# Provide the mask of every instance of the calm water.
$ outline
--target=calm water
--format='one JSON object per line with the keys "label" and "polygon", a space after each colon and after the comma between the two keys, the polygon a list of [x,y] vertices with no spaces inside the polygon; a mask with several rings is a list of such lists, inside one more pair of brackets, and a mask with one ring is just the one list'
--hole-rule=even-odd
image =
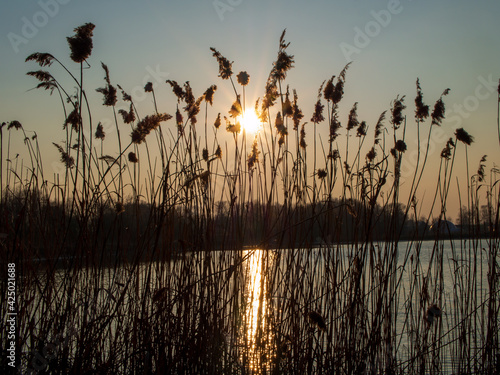
{"label": "calm water", "polygon": [[[396,248],[379,242],[361,252],[359,246],[341,245],[303,250],[264,250],[222,251],[209,253],[187,254],[184,259],[166,263],[142,264],[136,268],[124,266],[114,269],[80,271],[75,285],[74,300],[80,311],[75,311],[76,323],[80,314],[98,315],[109,309],[129,282],[134,290],[125,294],[123,313],[137,308],[137,297],[167,288],[178,291],[190,287],[194,296],[200,294],[199,280],[213,276],[214,289],[220,288],[219,298],[227,302],[237,297],[242,310],[233,308],[231,303],[222,303],[221,312],[229,327],[238,320],[237,327],[227,328],[224,333],[226,342],[238,356],[242,367],[254,373],[266,372],[276,358],[275,344],[304,339],[313,332],[315,347],[318,352],[327,352],[330,342],[342,340],[334,334],[343,327],[347,304],[352,292],[351,279],[364,262],[360,293],[364,296],[367,321],[373,320],[375,298],[370,297],[379,293],[389,274],[386,294],[391,297],[394,320],[388,328],[394,331],[393,339],[398,367],[414,373],[418,361],[412,360],[419,349],[414,345],[423,338],[415,336],[417,331],[424,332],[428,326],[433,338],[439,338],[440,371],[444,373],[457,373],[460,358],[465,362],[457,344],[459,337],[457,328],[472,316],[472,323],[467,325],[467,337],[475,341],[468,344],[472,349],[484,346],[486,306],[483,302],[489,299],[488,276],[488,242],[484,240],[473,241],[435,242],[427,241],[417,244],[401,241]],[[309,311],[316,311],[326,320],[327,330],[321,333],[306,319]],[[429,324],[426,312],[431,304],[436,304],[442,313]],[[55,278],[62,294],[69,270],[59,270]],[[97,301],[92,310],[84,309],[90,293]],[[123,321],[112,320],[109,329],[113,332]],[[172,302],[172,315],[181,307]],[[239,317],[233,317],[239,311]]]}

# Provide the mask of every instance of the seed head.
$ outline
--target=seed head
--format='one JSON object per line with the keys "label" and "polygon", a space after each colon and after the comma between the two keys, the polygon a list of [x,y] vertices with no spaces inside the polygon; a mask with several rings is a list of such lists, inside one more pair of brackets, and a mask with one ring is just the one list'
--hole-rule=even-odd
{"label": "seed head", "polygon": [[305,124],[307,123],[303,123],[300,132],[300,140],[299,144],[301,148],[305,150],[307,146],[306,142],[305,141],[305,135],[306,137],[305,128]]}
{"label": "seed head", "polygon": [[128,160],[133,163],[138,163],[138,158],[136,154],[137,153],[131,152],[129,152],[128,156]]}
{"label": "seed head", "polygon": [[447,95],[448,94],[450,90],[446,89],[442,94],[435,104],[433,111],[431,115],[432,121],[432,125],[441,125],[442,120],[444,119],[445,113],[445,106],[443,100],[443,96]]}
{"label": "seed head", "polygon": [[12,120],[7,127],[8,131],[9,130],[13,128],[17,130],[21,129],[22,127],[21,123],[19,121],[15,120]]}
{"label": "seed head", "polygon": [[252,148],[247,160],[248,168],[250,170],[252,170],[257,162],[258,162],[258,157],[260,153],[257,146],[257,138],[255,138],[252,145]]}
{"label": "seed head", "polygon": [[97,126],[95,134],[95,138],[98,139],[104,140],[105,136],[105,132],[104,132],[102,123],[100,121]]}
{"label": "seed head", "polygon": [[391,109],[392,119],[391,121],[395,129],[398,129],[402,123],[404,119],[402,112],[406,107],[404,104],[404,100],[405,96],[402,96],[400,99],[399,96],[394,100],[393,104],[393,108]]}
{"label": "seed head", "polygon": [[415,116],[416,120],[420,122],[425,120],[429,115],[429,106],[424,104],[423,101],[423,96],[418,77],[416,82],[417,90],[417,95],[415,99],[415,107],[416,105]]}
{"label": "seed head", "polygon": [[357,102],[355,102],[349,114],[348,123],[346,129],[347,131],[351,130],[359,125],[359,122],[357,116]]}
{"label": "seed head", "polygon": [[93,47],[92,36],[93,38],[93,32],[95,25],[91,23],[87,23],[74,29],[75,35],[67,38],[68,43],[70,47],[71,53],[70,57],[73,61],[77,63],[81,63],[87,59],[90,55]]}
{"label": "seed head", "polygon": [[474,137],[468,134],[463,128],[458,128],[460,129],[456,129],[455,133],[456,139],[469,146],[470,146],[473,141],[474,143]]}
{"label": "seed head", "polygon": [[240,85],[244,86],[248,85],[249,81],[249,74],[245,71],[241,71],[237,76],[237,81]]}
{"label": "seed head", "polygon": [[398,140],[395,145],[395,149],[399,152],[402,153],[406,151],[407,150],[407,146],[405,142],[402,140]]}
{"label": "seed head", "polygon": [[324,105],[322,104],[320,99],[318,99],[315,105],[314,113],[311,119],[311,122],[315,123],[319,123],[323,121],[324,119],[323,113]]}
{"label": "seed head", "polygon": [[215,155],[218,159],[221,159],[222,157],[222,151],[220,145],[218,145],[216,150]]}
{"label": "seed head", "polygon": [[153,90],[153,86],[152,82],[147,82],[147,83],[144,88],[145,92],[152,92]]}
{"label": "seed head", "polygon": [[232,75],[233,74],[232,70],[232,66],[233,62],[231,62],[226,58],[221,55],[215,48],[211,47],[210,49],[213,53],[213,55],[216,59],[219,64],[219,76],[223,79],[229,79]]}
{"label": "seed head", "polygon": [[26,58],[25,62],[31,61],[35,61],[36,62],[42,67],[46,66],[50,66],[53,62],[54,56],[48,53],[41,53],[37,52],[30,55]]}
{"label": "seed head", "polygon": [[212,85],[205,91],[204,95],[205,101],[211,105],[213,105],[213,97],[215,90],[216,92],[217,87],[216,85]]}
{"label": "seed head", "polygon": [[117,112],[122,115],[123,120],[125,124],[131,124],[135,121],[136,117],[135,118],[135,113],[132,102],[130,105],[130,108],[128,112],[125,110],[121,109]]}
{"label": "seed head", "polygon": [[325,169],[318,169],[317,174],[318,178],[321,180],[323,180],[327,175],[327,173]]}
{"label": "seed head", "polygon": [[359,125],[357,129],[357,137],[359,137],[366,136],[367,132],[367,125],[365,121],[362,121]]}
{"label": "seed head", "polygon": [[219,112],[218,115],[214,123],[215,128],[218,129],[220,127],[221,123],[221,115]]}
{"label": "seed head", "polygon": [[186,95],[183,89],[182,88],[176,81],[172,80],[166,80],[166,83],[169,83],[172,88],[173,92],[176,96],[178,98],[178,102],[179,102],[184,99],[185,95]]}

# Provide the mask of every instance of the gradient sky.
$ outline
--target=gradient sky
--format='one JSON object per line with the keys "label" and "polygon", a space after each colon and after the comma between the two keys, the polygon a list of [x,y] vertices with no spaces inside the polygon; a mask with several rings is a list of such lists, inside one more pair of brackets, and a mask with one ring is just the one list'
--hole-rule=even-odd
{"label": "gradient sky", "polygon": [[[470,168],[475,171],[482,155],[488,154],[487,168],[500,165],[500,150],[496,128],[497,102],[496,86],[500,77],[500,2],[488,0],[475,1],[457,0],[427,1],[422,0],[380,1],[366,0],[348,1],[248,0],[106,1],[86,0],[6,0],[1,2],[0,23],[0,105],[1,121],[19,120],[27,131],[36,131],[43,149],[46,169],[57,171],[58,155],[50,143],[63,141],[62,124],[64,120],[58,97],[39,91],[28,91],[38,83],[25,72],[38,69],[37,64],[23,62],[32,52],[51,52],[77,73],[78,68],[69,58],[66,37],[73,35],[73,28],[87,22],[95,23],[93,52],[89,62],[93,68],[85,72],[85,85],[89,93],[104,85],[101,60],[109,66],[112,81],[134,95],[142,116],[153,111],[151,99],[140,90],[148,80],[155,83],[161,111],[175,113],[175,101],[165,80],[190,81],[196,96],[201,95],[208,86],[215,83],[219,88],[214,99],[219,107],[212,110],[211,115],[227,111],[234,98],[230,84],[218,78],[218,66],[208,47],[216,47],[227,59],[234,60],[233,71],[246,70],[251,76],[246,101],[252,105],[258,97],[263,95],[265,82],[275,58],[281,33],[286,28],[286,40],[291,43],[288,51],[295,56],[295,68],[288,74],[287,83],[298,91],[299,103],[308,121],[311,117],[318,88],[324,80],[338,74],[348,61],[354,61],[348,72],[341,112],[344,125],[352,104],[357,100],[359,120],[366,120],[370,127],[367,143],[372,144],[374,125],[380,113],[390,108],[391,101],[398,95],[406,95],[408,123],[407,142],[410,153],[415,147],[415,127],[413,118],[416,77],[420,78],[425,102],[432,107],[446,87],[452,90],[446,98],[447,117],[433,142],[435,151],[430,155],[429,164],[439,165],[439,153],[456,128],[463,127],[476,139],[469,152]],[[421,191],[427,202],[434,191],[437,173],[433,167],[426,171]],[[101,94],[91,95],[95,121],[110,119],[110,109],[101,107]],[[49,70],[71,89],[73,85],[55,65]],[[457,218],[457,195],[453,192],[449,217]],[[22,136],[12,140],[14,148],[23,149]],[[463,163],[463,146],[456,163]],[[421,128],[427,134],[428,123]],[[328,130],[324,124],[323,140]]]}

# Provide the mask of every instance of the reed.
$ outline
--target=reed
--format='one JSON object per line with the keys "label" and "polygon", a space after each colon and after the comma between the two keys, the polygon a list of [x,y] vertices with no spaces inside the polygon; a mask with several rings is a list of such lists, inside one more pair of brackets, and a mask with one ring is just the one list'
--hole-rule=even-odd
{"label": "reed", "polygon": [[[36,87],[58,93],[62,108],[64,142],[55,143],[64,170],[51,180],[45,174],[37,136],[15,120],[0,126],[1,153],[1,264],[15,263],[17,271],[18,367],[24,373],[182,373],[191,374],[370,373],[405,374],[471,373],[494,374],[499,372],[499,230],[500,198],[498,169],[487,170],[487,157],[481,159],[477,173],[469,176],[468,150],[474,139],[463,129],[457,129],[441,153],[432,209],[424,213],[418,194],[424,171],[433,156],[420,144],[421,129],[430,121],[427,139],[445,117],[444,90],[431,113],[417,79],[414,122],[406,117],[406,97],[398,95],[370,130],[370,123],[358,119],[357,109],[364,103],[346,103],[351,109],[347,119],[340,118],[350,65],[322,84],[308,125],[296,89],[291,89],[286,75],[295,65],[283,32],[262,99],[255,104],[262,127],[253,140],[242,127],[242,113],[249,108],[244,92],[251,75],[242,70],[233,81],[233,62],[211,47],[223,84],[230,84],[235,96],[226,115],[211,110],[218,93],[215,83],[197,97],[189,82],[166,81],[173,94],[171,103],[158,103],[152,83],[143,88],[154,99],[150,114],[141,116],[131,96],[111,80],[110,69],[103,62],[104,86],[96,89],[113,115],[115,132],[106,135],[101,123],[94,124],[84,78],[92,50],[93,24],[84,24],[68,40],[72,59],[79,68],[79,77],[49,53],[34,53],[25,60],[52,69],[28,72],[40,82]],[[456,185],[461,197],[466,194],[459,234],[451,232],[446,210],[458,169],[467,171],[467,186]],[[402,189],[401,166],[406,154],[406,133],[411,126],[417,126],[418,155],[409,190]],[[10,141],[24,138],[27,160],[11,156]],[[62,86],[66,74],[77,86],[74,95]],[[320,126],[328,128],[327,146],[318,136]],[[2,318],[1,343],[7,342],[6,318]],[[117,110],[118,89],[128,110]],[[466,166],[456,166],[458,153],[465,153]],[[0,368],[8,371],[4,345]],[[111,151],[107,145],[114,136],[119,149]],[[7,284],[0,283],[0,292],[6,296]],[[4,160],[4,140],[7,144],[7,156]]]}

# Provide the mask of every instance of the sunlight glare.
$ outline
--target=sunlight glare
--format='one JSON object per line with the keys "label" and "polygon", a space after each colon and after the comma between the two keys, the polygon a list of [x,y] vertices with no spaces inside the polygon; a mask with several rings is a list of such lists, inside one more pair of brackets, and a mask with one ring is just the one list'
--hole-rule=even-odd
{"label": "sunlight glare", "polygon": [[254,110],[247,109],[244,113],[242,117],[241,122],[242,125],[244,130],[248,133],[257,133],[260,129],[262,126],[261,122]]}

